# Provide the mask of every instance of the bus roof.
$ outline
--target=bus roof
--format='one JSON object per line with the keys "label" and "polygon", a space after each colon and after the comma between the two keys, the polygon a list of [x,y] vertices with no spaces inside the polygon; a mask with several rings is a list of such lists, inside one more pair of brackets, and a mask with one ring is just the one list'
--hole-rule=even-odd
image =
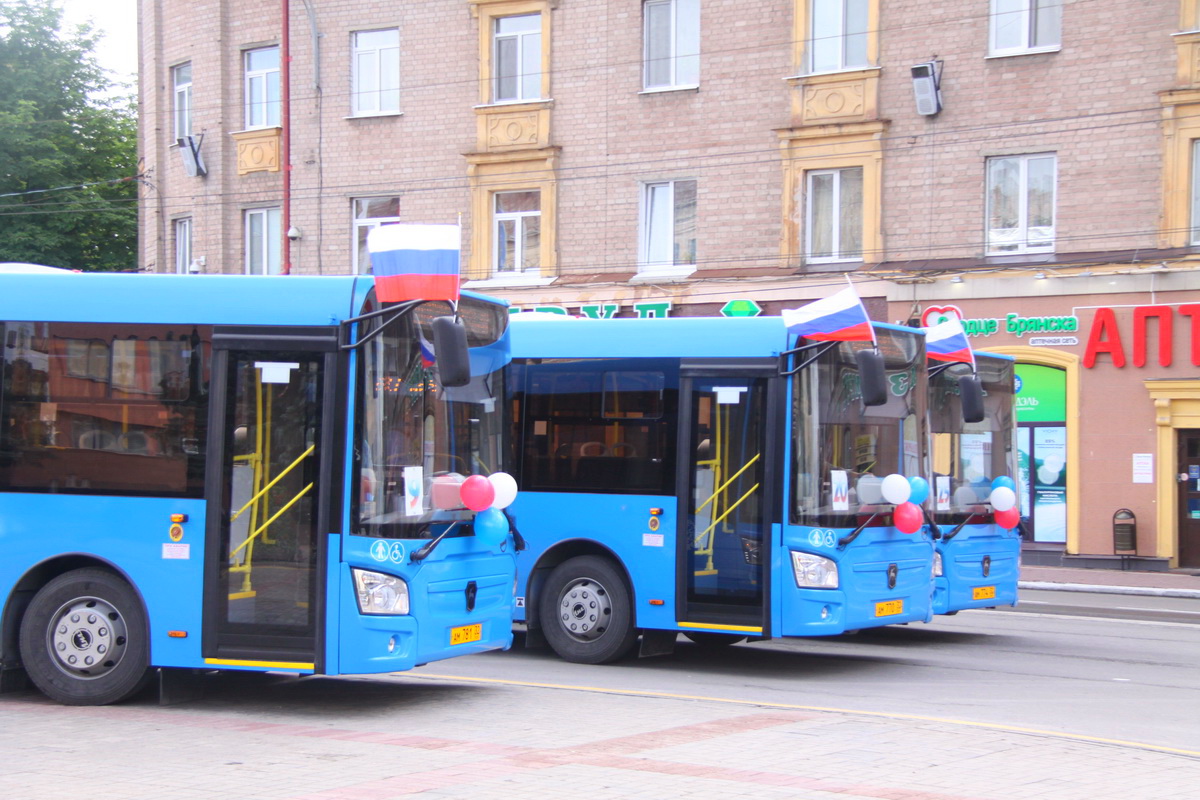
{"label": "bus roof", "polygon": [[[54,273],[0,274],[0,320],[63,322],[122,322],[251,325],[333,325],[357,313],[373,284],[372,276],[269,276],[58,272]],[[468,292],[463,294],[493,302],[501,301]]]}
{"label": "bus roof", "polygon": [[[522,314],[513,314],[509,326],[513,358],[605,358],[632,357],[739,358],[775,356],[792,345],[781,316],[763,316],[750,318],[684,317],[638,319],[624,318],[603,320],[560,317],[553,319],[541,314],[527,318]],[[907,330],[919,334],[919,329],[904,328],[883,323],[874,323],[876,328]]]}

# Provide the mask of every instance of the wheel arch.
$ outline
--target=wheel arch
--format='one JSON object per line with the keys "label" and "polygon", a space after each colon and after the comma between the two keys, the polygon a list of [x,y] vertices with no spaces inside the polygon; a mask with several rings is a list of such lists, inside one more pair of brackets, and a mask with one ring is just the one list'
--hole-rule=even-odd
{"label": "wheel arch", "polygon": [[[3,612],[0,616],[0,664],[6,668],[20,665],[19,643],[20,627],[26,610],[34,595],[50,581],[66,573],[85,568],[99,568],[111,572],[125,582],[137,597],[149,628],[149,613],[142,593],[126,572],[108,560],[89,554],[74,553],[55,556],[30,567],[14,585],[4,604]],[[149,644],[149,629],[146,634]]]}
{"label": "wheel arch", "polygon": [[549,573],[558,565],[572,558],[590,555],[601,557],[611,561],[621,576],[629,593],[632,606],[636,613],[636,591],[627,568],[622,559],[610,548],[594,540],[581,538],[561,541],[546,550],[530,572],[525,588],[525,602],[526,624],[529,629],[537,630],[541,627],[538,608],[538,595]]}

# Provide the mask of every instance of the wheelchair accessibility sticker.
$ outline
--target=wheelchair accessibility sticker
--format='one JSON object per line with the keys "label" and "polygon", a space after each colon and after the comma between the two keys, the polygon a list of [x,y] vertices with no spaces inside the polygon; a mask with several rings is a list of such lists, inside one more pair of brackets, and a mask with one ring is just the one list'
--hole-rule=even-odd
{"label": "wheelchair accessibility sticker", "polygon": [[370,554],[373,559],[381,563],[389,561],[396,564],[402,563],[406,554],[402,542],[393,542],[389,543],[382,540],[378,540],[370,547]]}

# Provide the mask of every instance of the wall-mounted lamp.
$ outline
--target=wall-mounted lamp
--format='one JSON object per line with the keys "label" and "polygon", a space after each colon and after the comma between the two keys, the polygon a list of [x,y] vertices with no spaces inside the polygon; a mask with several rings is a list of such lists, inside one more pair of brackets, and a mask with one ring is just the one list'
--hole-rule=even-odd
{"label": "wall-mounted lamp", "polygon": [[963,278],[960,276],[953,276],[950,280],[951,283],[963,283]]}
{"label": "wall-mounted lamp", "polygon": [[1042,280],[1046,279],[1047,275],[1043,272],[1037,272],[1033,277],[1038,280]]}

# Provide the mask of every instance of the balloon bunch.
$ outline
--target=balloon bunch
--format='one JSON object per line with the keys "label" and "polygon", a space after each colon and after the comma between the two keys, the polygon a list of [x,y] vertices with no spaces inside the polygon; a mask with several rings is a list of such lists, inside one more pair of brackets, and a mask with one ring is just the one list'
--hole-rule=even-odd
{"label": "balloon bunch", "polygon": [[503,541],[509,532],[509,522],[502,509],[506,508],[516,499],[518,489],[515,479],[507,473],[497,472],[489,476],[477,475],[468,476],[459,487],[460,499],[465,507],[476,513],[473,525],[476,537],[487,546],[494,546]]}
{"label": "balloon bunch", "polygon": [[1019,522],[1020,516],[1019,511],[1016,507],[1015,483],[1009,476],[999,476],[992,481],[992,488],[989,498],[989,502],[992,506],[996,523],[1002,528],[1009,529],[1016,527]]}
{"label": "balloon bunch", "polygon": [[893,473],[883,479],[881,485],[882,499],[896,506],[893,512],[893,525],[903,533],[912,534],[919,530],[924,522],[924,515],[918,504],[924,500],[928,493],[928,487],[922,479],[923,491],[921,485],[914,485],[913,481],[899,474]]}

